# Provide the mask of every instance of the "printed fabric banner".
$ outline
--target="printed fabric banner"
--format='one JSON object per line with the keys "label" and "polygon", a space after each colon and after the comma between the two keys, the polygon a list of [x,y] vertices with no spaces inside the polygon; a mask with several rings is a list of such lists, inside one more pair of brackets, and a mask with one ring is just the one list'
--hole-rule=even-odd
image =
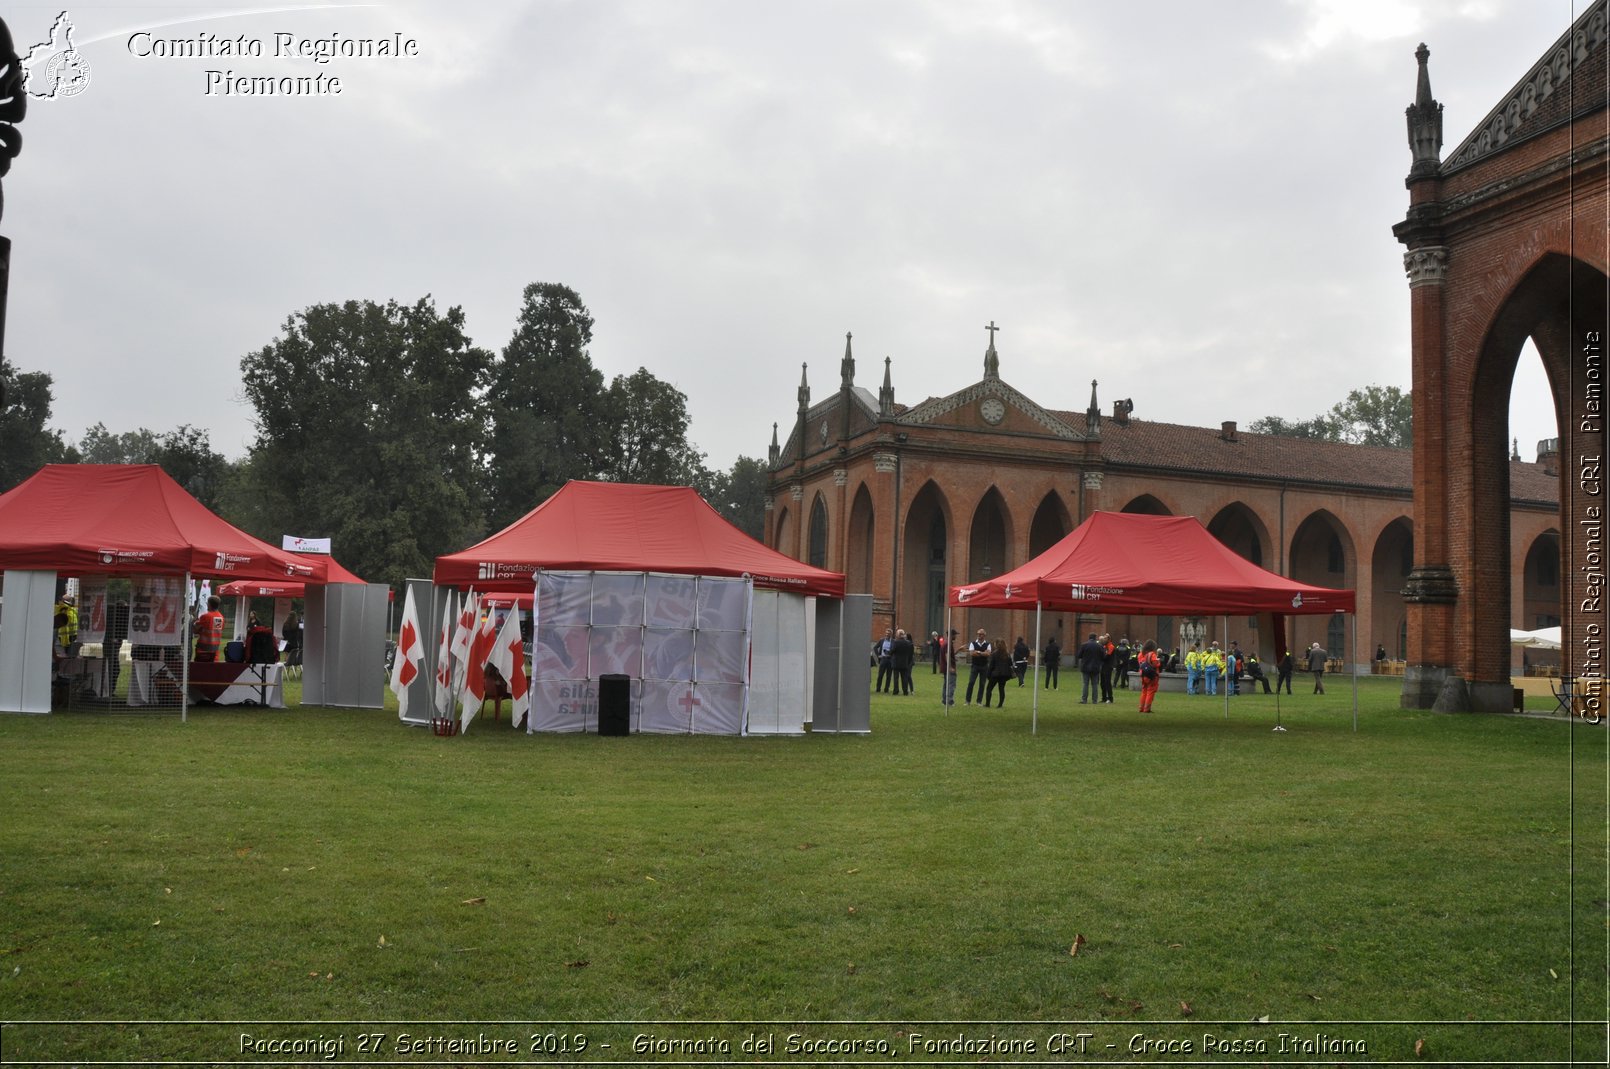
{"label": "printed fabric banner", "polygon": [[169,577],[142,577],[133,580],[128,639],[132,645],[175,646],[181,643],[185,586],[183,579]]}
{"label": "printed fabric banner", "polygon": [[538,577],[535,601],[535,640],[531,710],[527,731],[587,731],[596,727],[596,683],[602,675],[630,676],[633,729],[652,733],[743,734],[746,728],[752,586],[749,580],[646,573],[541,572]]}
{"label": "printed fabric banner", "polygon": [[80,642],[87,644],[104,643],[107,619],[107,576],[94,576],[81,579],[79,585],[79,596],[78,617]]}

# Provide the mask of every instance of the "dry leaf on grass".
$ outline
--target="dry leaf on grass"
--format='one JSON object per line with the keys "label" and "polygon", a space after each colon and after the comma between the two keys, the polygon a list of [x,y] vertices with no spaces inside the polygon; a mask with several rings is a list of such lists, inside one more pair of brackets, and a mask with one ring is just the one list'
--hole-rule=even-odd
{"label": "dry leaf on grass", "polygon": [[565,963],[565,967],[574,969],[579,968],[584,968],[589,966],[590,962],[586,960],[576,960]]}
{"label": "dry leaf on grass", "polygon": [[1416,1057],[1424,1057],[1426,1048],[1425,1041],[1422,1037],[1415,1041],[1414,1050]]}
{"label": "dry leaf on grass", "polygon": [[377,946],[383,948],[389,945],[385,936],[381,934],[378,939]]}
{"label": "dry leaf on grass", "polygon": [[1181,1015],[1184,1017],[1188,1017],[1192,1015],[1194,1011],[1191,1005],[1188,1001],[1182,1000],[1179,1003]]}
{"label": "dry leaf on grass", "polygon": [[486,903],[486,898],[483,896],[462,900],[461,904],[468,905],[482,905]]}
{"label": "dry leaf on grass", "polygon": [[1077,956],[1080,948],[1088,942],[1082,934],[1076,934],[1075,938],[1070,948],[1070,956]]}

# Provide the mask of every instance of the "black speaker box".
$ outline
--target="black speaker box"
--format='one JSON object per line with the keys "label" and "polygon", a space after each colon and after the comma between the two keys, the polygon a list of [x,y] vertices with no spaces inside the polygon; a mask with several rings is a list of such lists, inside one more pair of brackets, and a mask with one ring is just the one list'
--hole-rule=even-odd
{"label": "black speaker box", "polygon": [[602,736],[625,736],[630,734],[630,713],[631,677],[624,674],[606,674],[599,677],[598,694],[598,733]]}

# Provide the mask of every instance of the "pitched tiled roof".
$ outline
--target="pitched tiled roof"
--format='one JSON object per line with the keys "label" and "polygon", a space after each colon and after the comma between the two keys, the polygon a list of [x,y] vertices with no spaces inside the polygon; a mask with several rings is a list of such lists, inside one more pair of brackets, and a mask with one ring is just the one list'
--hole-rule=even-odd
{"label": "pitched tiled roof", "polygon": [[[1226,440],[1220,429],[1131,419],[1125,424],[1104,417],[1100,427],[1103,457],[1110,466],[1171,470],[1260,478],[1289,478],[1311,483],[1412,493],[1412,450],[1236,431],[1234,440]],[[1559,480],[1531,462],[1510,461],[1511,498],[1557,505],[1559,497]],[[1084,412],[1055,412],[1079,430],[1088,429]]]}

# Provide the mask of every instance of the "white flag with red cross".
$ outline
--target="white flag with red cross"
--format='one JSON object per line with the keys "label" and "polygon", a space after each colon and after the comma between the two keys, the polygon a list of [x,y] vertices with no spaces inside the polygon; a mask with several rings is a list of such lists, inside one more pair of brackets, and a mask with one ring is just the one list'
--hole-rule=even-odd
{"label": "white flag with red cross", "polygon": [[530,681],[527,673],[525,648],[521,631],[518,607],[509,612],[497,637],[490,663],[502,676],[511,699],[511,726],[518,729],[526,718],[530,705]]}
{"label": "white flag with red cross", "polygon": [[485,668],[493,654],[497,636],[497,631],[492,608],[488,606],[483,617],[478,604],[471,609],[466,652],[462,666],[463,673],[460,683],[460,700],[462,704],[460,731],[465,731],[478,713],[485,698]]}
{"label": "white flag with red cross", "polygon": [[423,640],[419,623],[413,588],[409,587],[406,594],[390,681],[390,689],[397,695],[400,718],[406,719],[409,701],[409,686],[420,673],[420,668],[424,661]]}
{"label": "white flag with red cross", "polygon": [[439,635],[434,682],[434,708],[438,717],[445,718],[451,713],[453,698],[451,649],[455,616],[455,600],[450,591],[446,591]]}

